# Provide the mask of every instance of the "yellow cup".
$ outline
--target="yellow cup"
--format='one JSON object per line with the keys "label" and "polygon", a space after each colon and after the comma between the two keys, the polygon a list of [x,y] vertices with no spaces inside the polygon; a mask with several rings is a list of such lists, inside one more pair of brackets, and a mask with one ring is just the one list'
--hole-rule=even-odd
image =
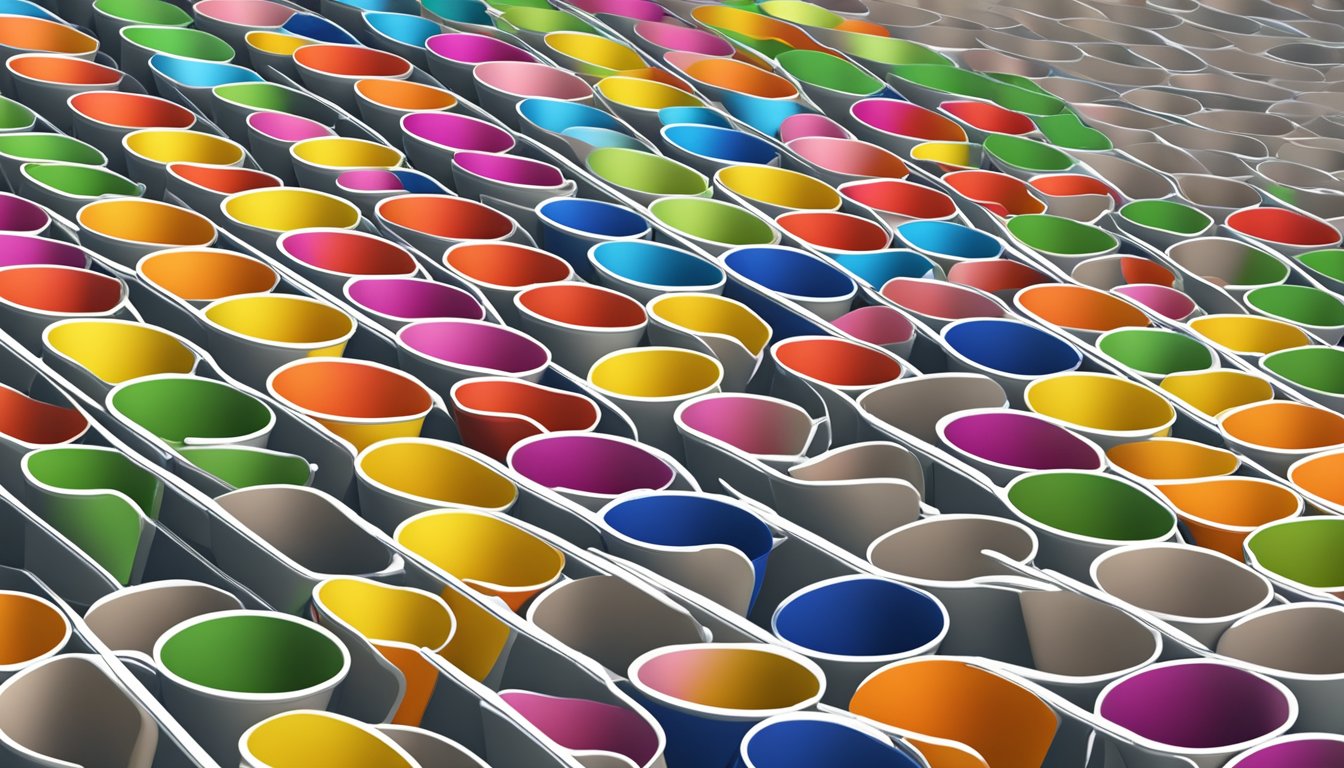
{"label": "yellow cup", "polygon": [[1302,329],[1283,321],[1249,315],[1209,315],[1191,320],[1188,325],[1196,335],[1241,355],[1258,356],[1285,349],[1307,345],[1311,343],[1307,335]]}
{"label": "yellow cup", "polygon": [[1274,393],[1271,384],[1261,376],[1233,370],[1216,370],[1173,374],[1164,378],[1160,384],[1161,388],[1194,409],[1210,417],[1216,417],[1223,411],[1251,403],[1273,399]]}
{"label": "yellow cup", "polygon": [[295,710],[271,717],[256,724],[246,731],[240,739],[242,763],[246,768],[307,768],[313,766],[328,768],[417,768],[418,764],[405,750],[373,728],[353,719],[327,712],[312,710]]}
{"label": "yellow cup", "polygon": [[421,438],[397,438],[380,442],[368,447],[357,457],[355,466],[361,507],[367,517],[389,534],[407,520],[424,511],[448,507],[489,512],[504,512],[517,500],[517,486],[489,460],[459,445]]}
{"label": "yellow cup", "polygon": [[605,77],[622,71],[644,68],[646,64],[640,55],[632,48],[609,38],[582,32],[561,31],[548,34],[544,37],[544,44],[556,54],[555,59],[563,66],[578,74],[599,77]]}
{"label": "yellow cup", "polygon": [[189,374],[196,365],[197,357],[179,338],[156,327],[136,322],[111,319],[61,321],[48,327],[44,339],[46,347],[58,356],[83,369],[110,386],[142,376],[169,373]]}
{"label": "yellow cup", "polygon": [[249,243],[274,254],[276,238],[289,231],[307,228],[327,228],[352,229],[360,222],[360,213],[355,205],[339,197],[315,190],[285,187],[250,190],[229,196],[220,204],[224,215],[235,224],[239,235]]}
{"label": "yellow cup", "polygon": [[273,294],[245,294],[221,299],[210,304],[201,312],[206,329],[206,346],[222,369],[250,386],[263,387],[271,373],[286,363],[306,357],[341,357],[356,327],[351,317],[328,303],[302,296]]}
{"label": "yellow cup", "polygon": [[498,517],[478,512],[439,511],[425,513],[405,522],[396,532],[396,542],[483,594],[499,597],[513,610],[519,610],[527,601],[559,579],[566,563],[563,553],[538,537]]}
{"label": "yellow cup", "polygon": [[1121,443],[1166,435],[1177,417],[1173,406],[1161,396],[1141,385],[1116,376],[1090,373],[1065,373],[1038,378],[1027,386],[1024,396],[1028,408],[1041,415],[1060,420],[1091,438],[1107,449]]}
{"label": "yellow cup", "polygon": [[842,201],[840,193],[831,186],[808,175],[787,169],[761,165],[736,165],[721,169],[715,174],[714,183],[726,192],[741,199],[772,217],[791,211],[812,210],[830,211],[839,209]]}
{"label": "yellow cup", "polygon": [[388,585],[361,578],[337,577],[322,582],[314,588],[313,601],[320,620],[339,622],[369,641],[373,647],[399,670],[405,681],[405,691],[391,722],[402,725],[419,725],[438,678],[438,670],[419,653],[421,648],[440,653],[455,636],[457,628],[453,613],[442,599],[431,593],[411,588]]}

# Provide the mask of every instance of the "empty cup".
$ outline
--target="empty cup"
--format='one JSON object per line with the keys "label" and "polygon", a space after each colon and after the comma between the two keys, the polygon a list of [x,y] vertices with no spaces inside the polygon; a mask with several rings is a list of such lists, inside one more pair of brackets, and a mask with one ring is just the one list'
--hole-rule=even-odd
{"label": "empty cup", "polygon": [[1024,474],[1008,484],[1005,494],[1008,504],[1016,518],[1032,527],[1040,540],[1040,553],[1036,560],[1041,567],[1053,568],[1076,578],[1086,578],[1092,562],[1102,553],[1129,543],[1167,541],[1174,538],[1177,522],[1174,513],[1156,497],[1133,482],[1105,474],[1070,470],[1055,470]]}
{"label": "empty cup", "polygon": [[530,599],[560,578],[565,564],[565,555],[542,539],[500,517],[480,512],[454,511],[435,511],[418,515],[400,524],[395,531],[395,540],[412,553],[427,560],[437,568],[459,579],[477,592],[502,599],[513,610],[518,610]]}
{"label": "empty cup", "polygon": [[277,240],[276,247],[279,253],[290,261],[296,271],[310,279],[319,287],[335,295],[341,295],[342,290],[353,278],[386,276],[407,277],[419,274],[420,268],[414,258],[403,248],[383,238],[352,230],[317,228],[288,231]]}
{"label": "empty cup", "polygon": [[417,320],[458,318],[484,319],[485,311],[480,302],[466,291],[451,285],[427,279],[404,277],[360,277],[346,281],[341,294],[363,313],[393,332]]}
{"label": "empty cup", "polygon": [[91,320],[71,319],[55,323],[44,332],[42,358],[60,374],[97,400],[101,400],[111,386],[134,378],[161,373],[191,373],[199,359],[190,345],[177,335],[157,327],[133,321],[106,319]]}
{"label": "empty cup", "polygon": [[355,331],[355,322],[349,315],[326,302],[298,295],[258,294],[244,294],[219,299],[206,306],[201,313],[206,332],[206,347],[222,369],[250,386],[261,387],[273,371],[288,362],[307,357],[340,357]]}
{"label": "empty cup", "polygon": [[716,644],[669,645],[642,655],[630,665],[629,677],[641,703],[652,713],[667,734],[666,760],[669,768],[691,768],[695,766],[729,766],[738,756],[744,736],[755,724],[772,716],[807,709],[820,700],[825,688],[825,675],[813,662],[793,652],[762,644]]}
{"label": "empty cup", "polygon": [[619,350],[637,346],[644,335],[647,318],[644,308],[631,298],[610,289],[576,283],[560,283],[528,287],[514,296],[519,328],[528,333],[550,349],[555,363],[579,375],[585,375],[596,361],[606,355]]}
{"label": "empty cup", "polygon": [[87,204],[105,196],[136,197],[143,195],[143,186],[105,168],[71,163],[43,163],[23,163],[19,169],[20,178],[16,191],[24,197],[43,206],[68,219],[74,220],[79,210]]}
{"label": "empty cup", "polygon": [[1225,411],[1218,416],[1219,430],[1227,444],[1276,474],[1285,475],[1292,464],[1308,455],[1344,445],[1344,417],[1323,408],[1291,402],[1274,401],[1244,405]]}
{"label": "empty cup", "polygon": [[1043,284],[1029,287],[1019,292],[1014,298],[1014,305],[1034,319],[1067,332],[1089,343],[1095,343],[1105,332],[1120,328],[1149,326],[1149,317],[1130,302],[1100,290],[1082,285]]}
{"label": "empty cup", "polygon": [[1333,293],[1309,286],[1289,285],[1275,285],[1253,289],[1245,294],[1244,301],[1252,312],[1288,322],[1313,334],[1329,345],[1335,345],[1344,335],[1344,303]]}
{"label": "empty cup", "polygon": [[243,768],[294,768],[315,760],[333,768],[415,768],[418,764],[403,748],[379,731],[357,720],[318,710],[298,709],[276,714],[250,727],[240,736],[238,748],[241,754]]}
{"label": "empty cup", "polygon": [[720,293],[727,278],[722,269],[705,259],[680,248],[651,242],[630,241],[595,244],[586,253],[598,283],[626,294],[643,304],[667,293]]}
{"label": "empty cup", "polygon": [[780,235],[768,222],[740,206],[723,201],[681,196],[656,200],[649,205],[649,215],[681,239],[673,239],[674,245],[687,241],[712,257],[718,257],[734,247],[753,245],[773,245],[779,241]]}
{"label": "empty cup", "polygon": [[650,341],[654,344],[679,347],[710,354],[718,360],[724,371],[723,388],[728,391],[743,390],[756,372],[772,334],[772,328],[749,307],[737,301],[712,293],[688,293],[655,297],[648,304]]}
{"label": "empty cup", "polygon": [[26,163],[39,162],[56,162],[95,166],[105,166],[108,159],[95,148],[82,141],[56,133],[13,133],[0,135],[0,171],[11,190],[17,189],[21,178],[20,167]]}
{"label": "empty cup", "polygon": [[1166,661],[1133,673],[1108,685],[1098,698],[1095,713],[1120,730],[1126,740],[1114,743],[1129,765],[1162,765],[1161,758],[1203,759],[1213,766],[1244,750],[1285,733],[1298,717],[1298,704],[1291,692],[1278,681],[1243,668],[1214,660]]}
{"label": "empty cup", "polygon": [[1275,521],[1296,517],[1304,511],[1304,501],[1298,493],[1277,483],[1252,477],[1220,477],[1182,482],[1155,484],[1155,489],[1169,500],[1196,544],[1219,552],[1240,562],[1244,557],[1244,543],[1247,536],[1259,527]]}
{"label": "empty cup", "polygon": [[136,266],[138,276],[151,285],[197,309],[201,309],[218,299],[242,294],[265,293],[275,288],[279,281],[279,275],[269,266],[248,256],[228,250],[209,248],[182,248],[157,251],[141,259]]}
{"label": "empty cup", "polygon": [[205,31],[183,27],[160,26],[151,24],[127,26],[120,29],[120,36],[118,64],[126,73],[147,86],[154,82],[149,62],[154,56],[165,54],[181,58],[211,62],[228,63],[234,60],[235,51],[226,41]]}
{"label": "empty cup", "polygon": [[1027,385],[1023,399],[1029,409],[1045,416],[1057,419],[1088,436],[1104,448],[1132,440],[1165,436],[1176,419],[1175,409],[1162,397],[1146,387],[1115,376],[1093,373],[1064,373],[1041,378]]}
{"label": "empty cup", "polygon": [[328,431],[347,442],[358,452],[379,441],[399,437],[418,437],[426,416],[434,404],[432,394],[416,380],[395,369],[368,361],[310,358],[303,358],[284,365],[274,371],[267,380],[267,391],[283,404],[314,420]]}
{"label": "empty cup", "polygon": [[489,512],[503,512],[513,505],[519,493],[515,484],[492,463],[472,451],[454,444],[421,438],[396,438],[371,445],[356,458],[355,466],[360,507],[363,515],[389,534],[408,519],[426,510],[448,507]]}
{"label": "empty cup", "polygon": [[1170,374],[1218,368],[1219,362],[1213,351],[1198,341],[1181,332],[1155,328],[1127,329],[1111,330],[1097,339],[1097,347],[1102,354],[1124,368],[1152,381],[1160,381]]}
{"label": "empty cup", "polygon": [[513,243],[469,242],[454,244],[443,254],[443,263],[450,272],[479,290],[496,313],[508,323],[517,322],[517,308],[513,297],[530,286],[569,281],[575,274],[569,263],[554,255],[538,248]]}
{"label": "empty cup", "polygon": [[1178,544],[1143,544],[1119,548],[1098,556],[1091,566],[1092,581],[1104,592],[1169,623],[1211,648],[1225,630],[1238,620],[1254,613],[1270,603],[1274,593],[1270,582],[1237,559]]}
{"label": "empty cup", "polygon": [[356,45],[326,44],[304,46],[294,51],[293,58],[301,82],[315,93],[349,112],[356,111],[355,85],[358,81],[370,78],[407,79],[413,71],[412,64],[396,54]]}
{"label": "empty cup", "polygon": [[445,393],[458,381],[482,375],[512,376],[531,381],[539,380],[551,363],[551,350],[530,336],[512,328],[478,320],[451,319],[421,321],[404,326],[397,334],[397,351],[400,365],[435,391]]}
{"label": "empty cup", "polygon": [[1004,318],[969,318],[953,321],[943,328],[941,334],[948,356],[948,370],[985,374],[1002,385],[1013,404],[1022,404],[1026,386],[1032,381],[1044,376],[1075,370],[1082,364],[1082,354],[1069,342],[1032,324]]}
{"label": "empty cup", "polygon": [[584,395],[508,377],[475,377],[456,383],[449,392],[449,405],[460,436],[464,444],[501,462],[505,462],[510,449],[521,440],[550,432],[585,432],[595,430],[601,418],[601,413],[596,403]]}
{"label": "empty cup", "polygon": [[1106,453],[1112,468],[1131,479],[1156,482],[1213,478],[1231,475],[1240,467],[1241,459],[1231,451],[1184,439],[1164,437],[1119,444],[1111,447]]}
{"label": "empty cup", "polygon": [[[722,263],[733,275],[770,293],[783,297],[826,320],[833,321],[848,312],[857,290],[857,285],[849,276],[822,260],[802,250],[780,246],[768,247],[740,247],[732,249],[723,254]],[[811,214],[789,214],[794,216]]]}
{"label": "empty cup", "polygon": [[634,422],[642,440],[676,457],[682,454],[682,446],[672,417],[678,405],[696,396],[718,390],[724,375],[724,368],[715,358],[700,352],[670,347],[645,347],[614,352],[598,360],[588,373],[587,380],[596,390],[614,401]]}
{"label": "empty cup", "polygon": [[129,270],[144,256],[166,248],[211,246],[218,235],[214,224],[200,214],[175,205],[151,200],[112,198],[90,203],[79,210],[76,220],[80,226],[79,237],[81,244]]}
{"label": "empty cup", "polygon": [[117,89],[124,76],[122,72],[111,67],[76,57],[54,54],[22,54],[9,58],[5,63],[9,77],[13,84],[13,94],[22,103],[43,116],[63,132],[72,129],[72,114],[68,105],[68,98],[73,95],[89,91]]}
{"label": "empty cup", "polygon": [[25,347],[36,352],[40,347],[43,333],[48,326],[57,321],[70,318],[130,317],[127,288],[120,280],[80,268],[54,265],[31,265],[0,268],[0,328]]}
{"label": "empty cup", "polygon": [[350,667],[350,656],[344,645],[329,631],[313,622],[270,611],[225,611],[189,619],[168,630],[155,644],[153,658],[161,674],[163,704],[215,761],[230,764],[239,759],[239,737],[255,723],[277,714],[295,709],[325,709],[336,687],[345,679]]}
{"label": "empty cup", "polygon": [[319,227],[349,229],[356,227],[360,220],[360,212],[353,204],[336,196],[314,190],[284,187],[252,190],[230,195],[220,204],[225,223],[239,237],[267,254],[275,253],[276,238],[292,230]]}
{"label": "empty cup", "polygon": [[368,140],[342,137],[324,136],[298,141],[288,148],[299,185],[333,193],[338,192],[337,178],[347,171],[359,169],[390,169],[402,165],[405,159],[402,153],[384,144]]}
{"label": "empty cup", "polygon": [[378,223],[430,258],[436,258],[452,245],[469,240],[512,240],[519,236],[520,230],[517,223],[509,216],[479,202],[444,195],[426,194],[407,194],[387,198],[379,202],[375,209],[375,217]]}
{"label": "empty cup", "polygon": [[406,150],[407,156],[416,167],[442,178],[449,178],[452,172],[451,161],[455,154],[462,151],[485,152],[509,152],[515,147],[515,140],[507,131],[488,121],[466,115],[433,111],[408,113],[401,118],[399,136]]}
{"label": "empty cup", "polygon": [[1105,455],[1097,445],[1075,434],[1052,420],[1009,409],[974,409],[950,414],[940,419],[936,427],[940,439],[956,455],[987,475],[992,482],[1003,485],[1025,472],[1060,469],[1099,471],[1105,468]]}
{"label": "empty cup", "polygon": [[113,91],[92,91],[74,94],[68,101],[75,137],[92,145],[108,157],[110,167],[117,172],[126,172],[126,150],[121,143],[124,137],[137,130],[150,128],[189,129],[195,125],[195,115],[188,109],[168,100],[142,94]]}
{"label": "empty cup", "polygon": [[678,480],[677,470],[663,457],[636,441],[610,435],[549,431],[521,439],[510,448],[506,463],[514,472],[592,511],[597,511],[621,495],[636,491],[665,491]]}

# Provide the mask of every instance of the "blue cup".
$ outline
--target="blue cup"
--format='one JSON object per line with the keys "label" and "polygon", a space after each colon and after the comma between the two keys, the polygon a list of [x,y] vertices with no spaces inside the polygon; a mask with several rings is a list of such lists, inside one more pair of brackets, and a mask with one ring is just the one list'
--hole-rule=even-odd
{"label": "blue cup", "polygon": [[1082,354],[1070,342],[1035,325],[1023,321],[1001,318],[968,318],[952,322],[943,328],[942,337],[948,356],[949,370],[984,374],[999,383],[1015,407],[1024,407],[1024,392],[1027,385],[1039,377],[1075,370],[1082,364]]}
{"label": "blue cup", "polygon": [[809,108],[796,101],[784,99],[773,99],[732,91],[722,90],[720,94],[722,103],[727,113],[768,136],[777,136],[780,128],[785,120],[797,114],[813,112]]}
{"label": "blue cup", "polygon": [[940,270],[932,261],[920,254],[907,249],[889,249],[889,250],[850,254],[836,254],[831,257],[842,267],[872,288],[878,290],[890,280],[898,277],[938,279]]}
{"label": "blue cup", "polygon": [[579,276],[591,281],[596,275],[588,256],[589,251],[595,244],[612,241],[648,239],[652,231],[649,222],[642,216],[626,207],[606,202],[575,198],[553,198],[537,205],[536,212],[539,223],[541,247],[567,261]]}
{"label": "blue cup", "polygon": [[723,255],[723,262],[728,271],[735,276],[785,298],[827,320],[834,320],[849,311],[858,288],[854,280],[839,269],[800,249],[784,246],[748,246],[730,250]]}
{"label": "blue cup", "polygon": [[773,145],[763,139],[735,129],[693,124],[667,125],[661,129],[661,136],[670,156],[712,177],[722,167],[739,164],[776,164],[781,158]]}
{"label": "blue cup", "polygon": [[997,258],[1003,255],[1004,247],[1002,241],[984,232],[949,221],[909,221],[895,228],[896,238],[912,249],[924,255],[947,270],[959,262]]}
{"label": "blue cup", "polygon": [[598,513],[602,535],[609,551],[643,566],[745,615],[751,609],[763,583],[768,559],[775,543],[772,531],[754,512],[726,497],[699,492],[668,492],[618,497]]}
{"label": "blue cup", "polygon": [[281,30],[300,37],[306,37],[317,42],[339,44],[360,44],[353,36],[340,26],[321,16],[309,13],[300,13],[294,15],[281,26]]}
{"label": "blue cup", "polygon": [[865,768],[921,768],[923,763],[901,748],[896,746],[880,731],[853,718],[817,713],[796,713],[777,716],[761,722],[751,729],[743,739],[740,757],[734,768],[814,768],[818,766],[861,766]]}
{"label": "blue cup", "polygon": [[622,292],[643,303],[667,293],[680,292],[711,293],[718,294],[722,292],[726,277],[722,269],[713,262],[680,248],[650,241],[634,240],[601,242],[590,249],[588,256],[598,284]]}
{"label": "blue cup", "polygon": [[811,584],[787,597],[776,610],[771,623],[772,632],[790,648],[812,659],[825,671],[828,681],[826,701],[834,706],[845,707],[861,682],[874,672],[892,662],[913,656],[935,652],[948,631],[948,613],[935,597],[920,589],[879,577],[858,575],[841,577]]}

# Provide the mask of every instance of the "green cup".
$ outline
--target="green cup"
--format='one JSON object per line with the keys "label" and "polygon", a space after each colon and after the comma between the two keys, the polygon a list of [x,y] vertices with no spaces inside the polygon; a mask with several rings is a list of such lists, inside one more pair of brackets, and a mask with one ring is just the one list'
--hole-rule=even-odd
{"label": "green cup", "polygon": [[20,103],[11,99],[0,97],[0,134],[32,131],[36,121],[36,115],[32,110]]}
{"label": "green cup", "polygon": [[1244,301],[1253,312],[1292,323],[1317,336],[1330,345],[1337,344],[1344,335],[1344,302],[1336,295],[1313,287],[1283,284],[1257,288],[1248,292]]}
{"label": "green cup", "polygon": [[0,134],[0,172],[11,189],[17,189],[21,179],[20,168],[23,164],[31,162],[56,162],[95,166],[106,166],[106,157],[95,148],[83,142],[60,133],[22,133]]}
{"label": "green cup", "polygon": [[159,479],[116,449],[88,446],[36,449],[23,458],[22,466],[25,477],[32,489],[33,511],[106,570],[122,585],[131,583],[154,528],[148,521],[157,517],[164,489]]}
{"label": "green cup", "polygon": [[983,147],[995,167],[1026,182],[1038,174],[1067,172],[1074,167],[1076,161],[1060,150],[1035,140],[1007,134],[991,134],[984,140]]}
{"label": "green cup", "polygon": [[1006,498],[1015,516],[1034,530],[1041,544],[1036,563],[1042,568],[1052,568],[1084,581],[1090,581],[1090,565],[1100,553],[1129,543],[1165,541],[1172,538],[1176,529],[1176,516],[1170,508],[1129,480],[1106,474],[1062,470],[1029,473],[1019,476],[1006,487]]}
{"label": "green cup", "polygon": [[1294,519],[1270,524],[1260,528],[1247,537],[1245,544],[1248,563],[1278,586],[1299,593],[1323,592],[1344,599],[1344,560],[1338,554],[1344,546],[1344,518],[1327,516]]}
{"label": "green cup", "polygon": [[1044,214],[1024,214],[1009,218],[1006,227],[1012,240],[1021,246],[1038,253],[1068,273],[1083,260],[1111,254],[1118,250],[1119,242],[1114,236],[1096,226],[1061,217]]}
{"label": "green cup", "polygon": [[1259,364],[1268,373],[1300,391],[1315,401],[1335,410],[1344,404],[1344,349],[1324,346],[1308,346],[1281,350],[1260,357]]}
{"label": "green cup", "polygon": [[1203,212],[1186,204],[1169,200],[1139,200],[1124,205],[1114,214],[1113,219],[1121,230],[1164,252],[1173,245],[1183,240],[1208,234],[1214,227],[1214,220]]}
{"label": "green cup", "polygon": [[193,28],[135,25],[120,29],[121,55],[118,60],[122,70],[134,77],[148,88],[153,88],[153,80],[149,60],[152,56],[161,53],[184,58],[226,63],[233,61],[235,52],[229,44],[217,36]]}
{"label": "green cup", "polygon": [[250,142],[246,118],[254,112],[278,112],[306,118],[330,127],[335,125],[338,120],[338,114],[333,108],[294,88],[270,82],[248,82],[227,84],[214,87],[211,93],[212,114],[216,122],[229,137],[245,145]]}
{"label": "green cup", "polygon": [[115,386],[107,396],[108,409],[118,418],[174,449],[197,446],[243,445],[263,448],[275,421],[274,413],[265,403],[253,396],[219,381],[183,374],[162,374],[135,379]]}
{"label": "green cup", "polygon": [[662,156],[623,147],[609,147],[593,150],[586,159],[587,168],[601,179],[617,188],[640,205],[648,206],[658,199],[669,196],[694,196],[707,197],[711,194],[707,177],[681,163]]}
{"label": "green cup", "polygon": [[188,27],[192,22],[191,16],[179,7],[163,0],[94,0],[92,7],[94,33],[99,38],[102,50],[117,59],[121,59],[120,32],[125,27],[143,25],[170,27]]}
{"label": "green cup", "polygon": [[231,489],[238,489],[263,485],[308,485],[312,478],[312,467],[306,458],[297,455],[256,448],[227,446],[223,447],[205,447],[183,448],[178,452],[191,464],[212,476]]}
{"label": "green cup", "polygon": [[1067,108],[1065,102],[1056,97],[1018,87],[966,69],[935,64],[898,64],[891,67],[887,80],[904,96],[926,108],[933,109],[952,95],[992,102],[1002,107],[1034,116],[1059,114]]}
{"label": "green cup", "polygon": [[524,5],[511,5],[502,10],[496,20],[496,25],[503,31],[513,33],[537,49],[544,50],[544,38],[548,33],[565,31],[580,32],[597,35],[603,34],[576,15],[550,7],[531,7]]}
{"label": "green cup", "polygon": [[78,210],[85,205],[102,197],[138,197],[143,195],[144,187],[104,167],[62,163],[25,163],[19,167],[20,179],[16,193],[48,208],[73,221]]}
{"label": "green cup", "polygon": [[[778,242],[779,233],[764,220],[741,207],[727,202],[702,198],[682,198],[660,199],[649,208],[652,217],[715,257],[732,248],[747,245],[770,245]],[[654,241],[662,240],[661,233],[655,232]]]}
{"label": "green cup", "polygon": [[1049,144],[1065,149],[1094,152],[1105,152],[1114,149],[1113,143],[1106,135],[1086,125],[1072,111],[1066,111],[1056,115],[1044,115],[1035,117],[1034,121]]}
{"label": "green cup", "polygon": [[162,703],[219,765],[239,764],[239,738],[255,723],[282,712],[298,709],[326,710],[335,689],[349,672],[350,654],[336,636],[315,622],[271,611],[234,611],[211,612],[172,626],[154,645],[153,659],[160,672]]}
{"label": "green cup", "polygon": [[[837,30],[828,35],[832,42],[844,52],[864,62],[876,65],[873,70],[881,72],[893,66],[907,65],[954,66],[947,57],[920,44],[894,37],[886,37],[842,30]],[[818,51],[820,55],[831,56]]]}
{"label": "green cup", "polygon": [[1159,381],[1166,376],[1174,373],[1205,370],[1217,367],[1217,358],[1209,348],[1192,337],[1180,332],[1155,328],[1139,329],[1126,328],[1107,332],[1098,339],[1097,346],[1104,355],[1118,364],[1154,381]]}
{"label": "green cup", "polygon": [[1311,252],[1294,257],[1299,263],[1330,289],[1337,292],[1344,292],[1344,249],[1328,249]]}
{"label": "green cup", "polygon": [[884,87],[883,82],[862,68],[846,60],[822,52],[799,49],[782,53],[777,62],[779,68],[795,82],[821,109],[822,113],[847,114],[849,108],[855,101],[877,95]]}

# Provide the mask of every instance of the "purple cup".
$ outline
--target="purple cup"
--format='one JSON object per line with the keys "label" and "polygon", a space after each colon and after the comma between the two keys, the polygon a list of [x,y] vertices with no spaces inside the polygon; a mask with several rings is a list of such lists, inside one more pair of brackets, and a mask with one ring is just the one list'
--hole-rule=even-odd
{"label": "purple cup", "polygon": [[1284,733],[1295,723],[1299,704],[1283,685],[1257,673],[1214,660],[1162,662],[1112,682],[1099,696],[1095,711],[1101,718],[1133,734],[1137,746],[1121,745],[1121,752],[1131,764],[1142,764],[1141,756],[1129,757],[1128,750],[1209,758],[1229,757]]}
{"label": "purple cup", "polygon": [[28,235],[5,233],[0,233],[0,267],[39,265],[65,266],[76,268],[86,268],[90,262],[89,254],[78,246],[61,241]]}
{"label": "purple cup", "polygon": [[508,132],[488,122],[469,116],[443,112],[411,112],[402,117],[401,125],[406,156],[415,168],[438,179],[447,179],[453,175],[452,160],[457,153],[467,151],[487,153],[503,153],[514,149],[515,141]]}
{"label": "purple cup", "polygon": [[554,187],[564,184],[566,178],[555,166],[544,162],[516,156],[472,151],[474,152],[460,152],[454,157],[455,175],[458,169],[472,175],[503,184],[536,187]]}
{"label": "purple cup", "polygon": [[405,326],[398,333],[398,357],[403,368],[445,396],[453,384],[465,379],[480,376],[512,376],[537,382],[550,364],[550,351],[530,336],[507,327],[479,320],[452,319],[447,320],[423,320]]}
{"label": "purple cup", "polygon": [[639,490],[666,490],[678,477],[673,467],[646,446],[635,441],[614,436],[589,433],[553,432],[540,434],[520,441],[510,449],[507,459],[508,467],[522,476],[592,510],[596,511],[621,494]]}
{"label": "purple cup", "polygon": [[1099,446],[1049,419],[1030,413],[1003,408],[990,408],[956,412],[941,418],[935,427],[943,443],[954,451],[958,456],[989,476],[994,483],[1002,485],[1027,471],[1066,469],[1085,471],[1101,470],[1105,465],[1105,455]]}
{"label": "purple cup", "polygon": [[474,101],[477,97],[473,70],[477,64],[498,61],[537,62],[536,56],[507,42],[480,34],[453,32],[429,37],[425,44],[428,51],[429,72],[456,94]]}
{"label": "purple cup", "polygon": [[1344,736],[1321,733],[1297,734],[1276,739],[1246,752],[1231,761],[1225,768],[1325,768],[1331,766],[1344,766]]}
{"label": "purple cup", "polygon": [[468,293],[454,286],[425,279],[396,277],[371,277],[349,281],[344,288],[347,299],[385,326],[395,331],[412,322],[420,320],[462,318],[476,320],[484,320],[485,313],[480,303]]}
{"label": "purple cup", "polygon": [[8,193],[0,193],[0,232],[22,235],[42,235],[52,223],[50,217],[43,208],[24,198]]}

